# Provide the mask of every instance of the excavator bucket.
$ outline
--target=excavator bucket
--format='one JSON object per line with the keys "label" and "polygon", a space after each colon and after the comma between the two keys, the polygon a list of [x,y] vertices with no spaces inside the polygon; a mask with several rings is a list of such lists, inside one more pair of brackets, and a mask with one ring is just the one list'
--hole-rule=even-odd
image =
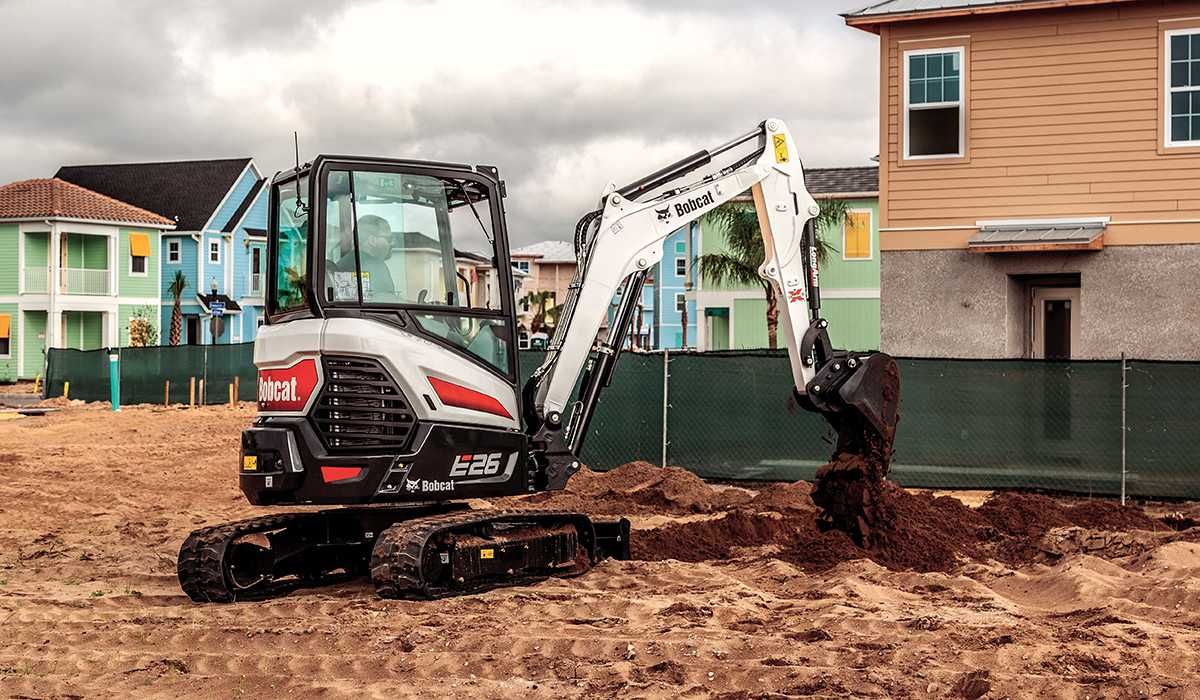
{"label": "excavator bucket", "polygon": [[896,426],[899,419],[899,372],[895,359],[883,352],[863,355],[852,354],[839,358],[838,362],[854,368],[836,389],[836,397],[828,397],[814,403],[814,408],[823,414],[837,433],[836,449],[829,462],[818,470],[812,498],[822,510],[821,526],[845,531],[862,546],[870,546],[872,530],[887,517],[881,510],[881,497],[892,458]]}

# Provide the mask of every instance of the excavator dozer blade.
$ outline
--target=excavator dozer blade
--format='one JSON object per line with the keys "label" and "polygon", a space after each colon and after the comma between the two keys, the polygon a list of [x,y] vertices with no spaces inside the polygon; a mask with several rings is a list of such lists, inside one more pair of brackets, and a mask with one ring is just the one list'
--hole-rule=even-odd
{"label": "excavator dozer blade", "polygon": [[829,462],[817,471],[812,499],[822,511],[821,526],[845,531],[862,546],[870,546],[872,529],[887,516],[880,511],[882,494],[892,458],[896,428],[899,417],[899,372],[895,359],[884,353],[854,356],[856,369],[838,388],[836,401],[824,401],[817,407],[837,433],[837,446]]}

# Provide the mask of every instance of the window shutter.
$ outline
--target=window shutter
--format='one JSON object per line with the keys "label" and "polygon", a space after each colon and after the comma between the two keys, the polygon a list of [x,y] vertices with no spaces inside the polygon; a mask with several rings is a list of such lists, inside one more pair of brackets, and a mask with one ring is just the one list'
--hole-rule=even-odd
{"label": "window shutter", "polygon": [[6,314],[0,314],[0,339],[6,339],[10,338],[10,324],[11,316]]}
{"label": "window shutter", "polygon": [[843,251],[845,259],[865,259],[871,257],[870,232],[870,214],[863,212],[847,212],[845,220],[845,230]]}
{"label": "window shutter", "polygon": [[144,233],[129,233],[130,256],[139,257],[149,257],[150,253],[150,245],[149,236]]}

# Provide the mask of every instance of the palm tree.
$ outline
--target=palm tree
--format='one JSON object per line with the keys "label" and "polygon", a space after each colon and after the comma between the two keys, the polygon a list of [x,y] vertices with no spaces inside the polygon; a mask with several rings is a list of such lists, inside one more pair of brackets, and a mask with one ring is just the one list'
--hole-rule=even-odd
{"label": "palm tree", "polygon": [[521,300],[526,307],[536,309],[534,315],[530,321],[530,333],[535,333],[545,330],[549,320],[551,325],[558,319],[558,305],[548,310],[547,305],[555,300],[555,291],[531,291]]}
{"label": "palm tree", "polygon": [[[699,256],[695,262],[700,277],[709,283],[718,285],[761,286],[767,302],[766,318],[769,348],[777,349],[778,303],[774,289],[768,281],[759,276],[758,269],[765,259],[765,252],[755,208],[740,202],[729,202],[714,209],[704,217],[705,223],[723,227],[727,251]],[[838,200],[826,200],[821,205],[821,211],[814,222],[817,232],[817,257],[819,262],[825,260],[831,252],[838,251],[822,237],[843,223],[847,209],[846,202]]]}
{"label": "palm tree", "polygon": [[182,327],[181,297],[187,286],[187,282],[186,278],[181,271],[177,270],[173,279],[168,289],[174,300],[171,319],[170,334],[170,345],[177,346],[181,343]]}

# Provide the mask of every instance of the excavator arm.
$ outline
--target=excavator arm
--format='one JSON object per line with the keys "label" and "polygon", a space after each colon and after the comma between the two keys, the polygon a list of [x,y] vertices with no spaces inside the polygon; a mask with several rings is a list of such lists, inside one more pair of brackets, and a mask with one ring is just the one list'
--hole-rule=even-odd
{"label": "excavator arm", "polygon": [[[858,353],[833,349],[821,311],[815,218],[821,210],[805,186],[803,169],[793,137],[783,121],[769,118],[756,128],[709,151],[701,151],[619,189],[610,185],[602,196],[599,209],[581,219],[576,232],[578,267],[545,360],[525,387],[526,421],[536,453],[541,453],[549,488],[560,488],[579,467],[578,456],[602,390],[607,386],[630,326],[647,272],[662,259],[662,243],[668,235],[749,190],[757,213],[766,255],[758,273],[772,286],[780,303],[781,328],[791,365],[794,391],[801,405],[825,416],[838,434],[838,445],[831,465],[856,464],[848,469],[825,469],[825,477],[863,481],[882,481],[888,466],[898,413],[898,374],[894,359],[883,353]],[[597,337],[615,292],[624,289],[608,338]],[[713,165],[720,159],[730,162],[724,168]],[[707,168],[707,174],[686,178]]]}

